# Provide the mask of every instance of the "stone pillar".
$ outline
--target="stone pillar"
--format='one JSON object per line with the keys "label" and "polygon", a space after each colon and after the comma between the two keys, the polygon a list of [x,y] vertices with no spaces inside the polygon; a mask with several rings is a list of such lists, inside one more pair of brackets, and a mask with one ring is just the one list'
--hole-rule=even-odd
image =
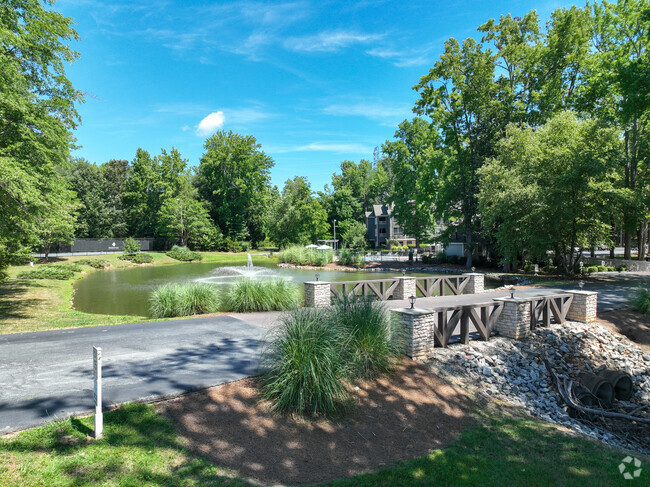
{"label": "stone pillar", "polygon": [[331,302],[330,292],[330,283],[321,281],[304,282],[305,307],[325,307],[330,306]]}
{"label": "stone pillar", "polygon": [[576,321],[588,323],[594,321],[597,316],[597,292],[587,291],[565,291],[568,293],[573,294],[573,300],[566,315],[566,319],[570,321]]}
{"label": "stone pillar", "polygon": [[407,299],[411,296],[417,296],[416,285],[417,277],[405,277],[397,277],[398,284],[394,291],[393,296],[393,300],[403,300]]}
{"label": "stone pillar", "polygon": [[402,324],[405,335],[404,340],[403,353],[415,360],[425,360],[429,357],[434,346],[434,331],[436,316],[436,312],[432,310],[415,309],[405,308],[400,308],[396,309],[391,309],[391,313],[398,316]]}
{"label": "stone pillar", "polygon": [[504,304],[504,308],[497,321],[494,328],[500,335],[516,339],[524,338],[530,334],[530,318],[531,320],[530,309],[531,305],[529,300],[517,298],[495,298],[494,301],[502,301]]}
{"label": "stone pillar", "polygon": [[484,291],[484,274],[480,273],[463,273],[462,276],[465,277],[470,277],[469,281],[464,289],[463,294],[471,294],[480,293]]}

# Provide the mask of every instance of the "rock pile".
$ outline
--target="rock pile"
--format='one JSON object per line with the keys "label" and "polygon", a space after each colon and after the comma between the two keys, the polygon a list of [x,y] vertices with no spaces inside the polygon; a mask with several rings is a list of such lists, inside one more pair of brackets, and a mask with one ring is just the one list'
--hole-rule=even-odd
{"label": "rock pile", "polygon": [[[434,371],[466,387],[523,407],[531,414],[599,439],[611,445],[646,453],[650,452],[650,444],[637,442],[595,423],[570,417],[547,372],[543,360],[548,358],[557,374],[576,381],[579,373],[584,371],[595,372],[605,368],[628,372],[632,378],[635,393],[629,401],[615,401],[614,409],[620,412],[628,412],[650,403],[650,354],[645,353],[625,337],[614,334],[597,324],[567,322],[561,325],[553,325],[549,328],[538,328],[528,339],[516,341],[503,337],[492,337],[489,342],[472,341],[467,345],[455,344],[446,349],[437,348],[429,365]],[[650,439],[650,428],[640,432]]]}

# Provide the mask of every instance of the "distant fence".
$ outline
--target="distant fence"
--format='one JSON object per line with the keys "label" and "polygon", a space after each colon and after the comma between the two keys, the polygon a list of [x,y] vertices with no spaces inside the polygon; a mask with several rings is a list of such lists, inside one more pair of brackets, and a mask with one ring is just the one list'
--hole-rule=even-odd
{"label": "distant fence", "polygon": [[[116,238],[112,239],[77,239],[71,244],[56,244],[51,247],[50,256],[55,257],[58,255],[68,255],[73,254],[80,255],[97,254],[118,253],[123,252],[123,246],[125,238]],[[141,251],[149,251],[153,250],[154,238],[139,238],[135,240],[140,243]],[[37,257],[43,256],[42,248],[39,252],[34,254]]]}

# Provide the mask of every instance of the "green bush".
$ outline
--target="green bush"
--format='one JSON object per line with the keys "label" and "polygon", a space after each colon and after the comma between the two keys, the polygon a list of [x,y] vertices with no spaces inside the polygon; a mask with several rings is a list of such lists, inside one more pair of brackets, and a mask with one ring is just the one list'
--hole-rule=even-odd
{"label": "green bush", "polygon": [[192,251],[185,247],[174,245],[171,250],[167,254],[168,256],[176,260],[187,262],[198,260],[202,260],[203,256],[201,254]]}
{"label": "green bush", "polygon": [[557,273],[558,269],[558,267],[553,265],[548,265],[543,268],[544,272],[549,274],[553,274]]}
{"label": "green bush", "polygon": [[314,416],[333,417],[345,411],[351,406],[350,395],[345,383],[349,375],[348,361],[341,352],[346,333],[338,326],[333,326],[327,311],[313,308],[297,309],[283,317],[279,327],[271,338],[262,355],[262,391],[265,398],[271,401],[273,409],[281,413]]}
{"label": "green bush", "polygon": [[524,272],[529,273],[534,272],[535,268],[535,265],[533,264],[526,264],[524,267]]}
{"label": "green bush", "polygon": [[617,269],[613,266],[607,266],[606,268],[608,272],[612,272],[616,270]]}
{"label": "green bush", "polygon": [[130,237],[129,237],[124,240],[123,245],[123,249],[125,253],[130,254],[134,254],[140,251],[141,245],[140,247],[140,242]]}
{"label": "green bush", "polygon": [[349,337],[342,342],[347,345],[347,351],[343,354],[348,355],[354,377],[365,379],[372,379],[388,371],[393,367],[399,356],[403,339],[402,328],[393,320],[382,302],[366,297],[360,297],[352,299],[344,299],[336,301],[328,316],[332,327],[341,326]]}
{"label": "green bush", "polygon": [[598,266],[586,266],[588,267],[584,267],[583,272],[587,273],[591,273],[598,272]]}
{"label": "green bush", "polygon": [[150,263],[153,262],[153,256],[149,254],[145,253],[136,253],[131,260],[133,263],[138,264]]}
{"label": "green bush", "polygon": [[288,247],[280,252],[278,255],[279,262],[284,262],[299,265],[323,266],[333,262],[334,258],[333,250],[321,251],[314,249],[308,249],[299,245]]}
{"label": "green bush", "polygon": [[600,265],[601,266],[597,266],[598,272],[603,272],[607,270],[607,267]]}
{"label": "green bush", "polygon": [[628,269],[626,265],[621,265],[617,267],[616,266],[616,271],[620,272],[627,271]]}
{"label": "green bush", "polygon": [[357,261],[356,256],[355,258],[355,253],[349,249],[346,248],[341,250],[341,253],[339,257],[338,263],[341,265],[355,265]]}
{"label": "green bush", "polygon": [[187,283],[181,284],[171,283],[160,286],[153,291],[150,296],[150,315],[154,318],[159,318],[183,316],[210,313],[217,311],[218,307],[218,293],[217,288],[209,284],[201,283]]}
{"label": "green bush", "polygon": [[644,314],[650,314],[650,287],[645,286],[637,288],[632,297],[631,302],[632,307],[637,311]]}
{"label": "green bush", "polygon": [[[46,279],[65,280],[73,278],[76,271],[72,268],[61,265],[43,265],[31,270],[25,271],[18,274],[16,278],[23,279]],[[76,267],[81,270],[77,265]]]}
{"label": "green bush", "polygon": [[108,262],[103,260],[97,259],[81,259],[76,261],[76,264],[82,265],[86,265],[92,267],[96,269],[103,269],[107,267],[108,266]]}
{"label": "green bush", "polygon": [[299,303],[299,293],[294,284],[289,281],[280,279],[268,281],[261,281],[250,279],[240,279],[233,284],[222,296],[221,305],[222,310],[236,312],[278,311],[287,310],[297,307]]}

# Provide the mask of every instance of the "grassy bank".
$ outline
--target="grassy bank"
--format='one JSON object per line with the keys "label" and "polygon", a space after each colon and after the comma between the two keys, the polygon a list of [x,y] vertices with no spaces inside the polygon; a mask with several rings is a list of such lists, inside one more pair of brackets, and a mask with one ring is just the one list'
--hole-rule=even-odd
{"label": "grassy bank", "polygon": [[[109,325],[146,321],[142,316],[89,314],[74,310],[71,305],[74,281],[82,278],[90,272],[104,272],[87,265],[81,265],[83,272],[76,273],[73,279],[67,280],[46,279],[42,280],[26,279],[17,279],[18,274],[38,268],[41,264],[36,264],[34,268],[27,265],[11,267],[8,271],[9,277],[6,281],[0,282],[0,334],[28,332],[62,328]],[[236,265],[244,265],[247,261],[247,254],[218,253],[203,253],[203,263],[232,263]],[[139,265],[131,262],[119,259],[117,254],[97,256],[96,258],[107,261],[111,270],[132,267]],[[165,265],[180,264],[178,261],[162,253],[151,253],[154,262],[145,265]],[[76,256],[51,259],[54,263],[73,263],[89,258],[85,256]]]}
{"label": "grassy bank", "polygon": [[[154,405],[131,404],[106,414],[104,438],[97,441],[90,439],[93,418],[70,419],[23,432],[11,438],[0,438],[0,486],[165,485],[254,485],[187,450],[169,422],[155,412]],[[377,472],[331,482],[329,486],[426,485],[469,486],[473,485],[516,486],[546,485],[581,486],[647,485],[649,460],[637,455],[643,463],[643,473],[637,481],[624,480],[618,469],[618,464],[628,454],[576,436],[566,436],[551,426],[520,417],[506,417],[499,414],[478,411],[478,421],[449,446],[426,456],[406,461]],[[277,462],[283,462],[283,448],[277,448]]]}

